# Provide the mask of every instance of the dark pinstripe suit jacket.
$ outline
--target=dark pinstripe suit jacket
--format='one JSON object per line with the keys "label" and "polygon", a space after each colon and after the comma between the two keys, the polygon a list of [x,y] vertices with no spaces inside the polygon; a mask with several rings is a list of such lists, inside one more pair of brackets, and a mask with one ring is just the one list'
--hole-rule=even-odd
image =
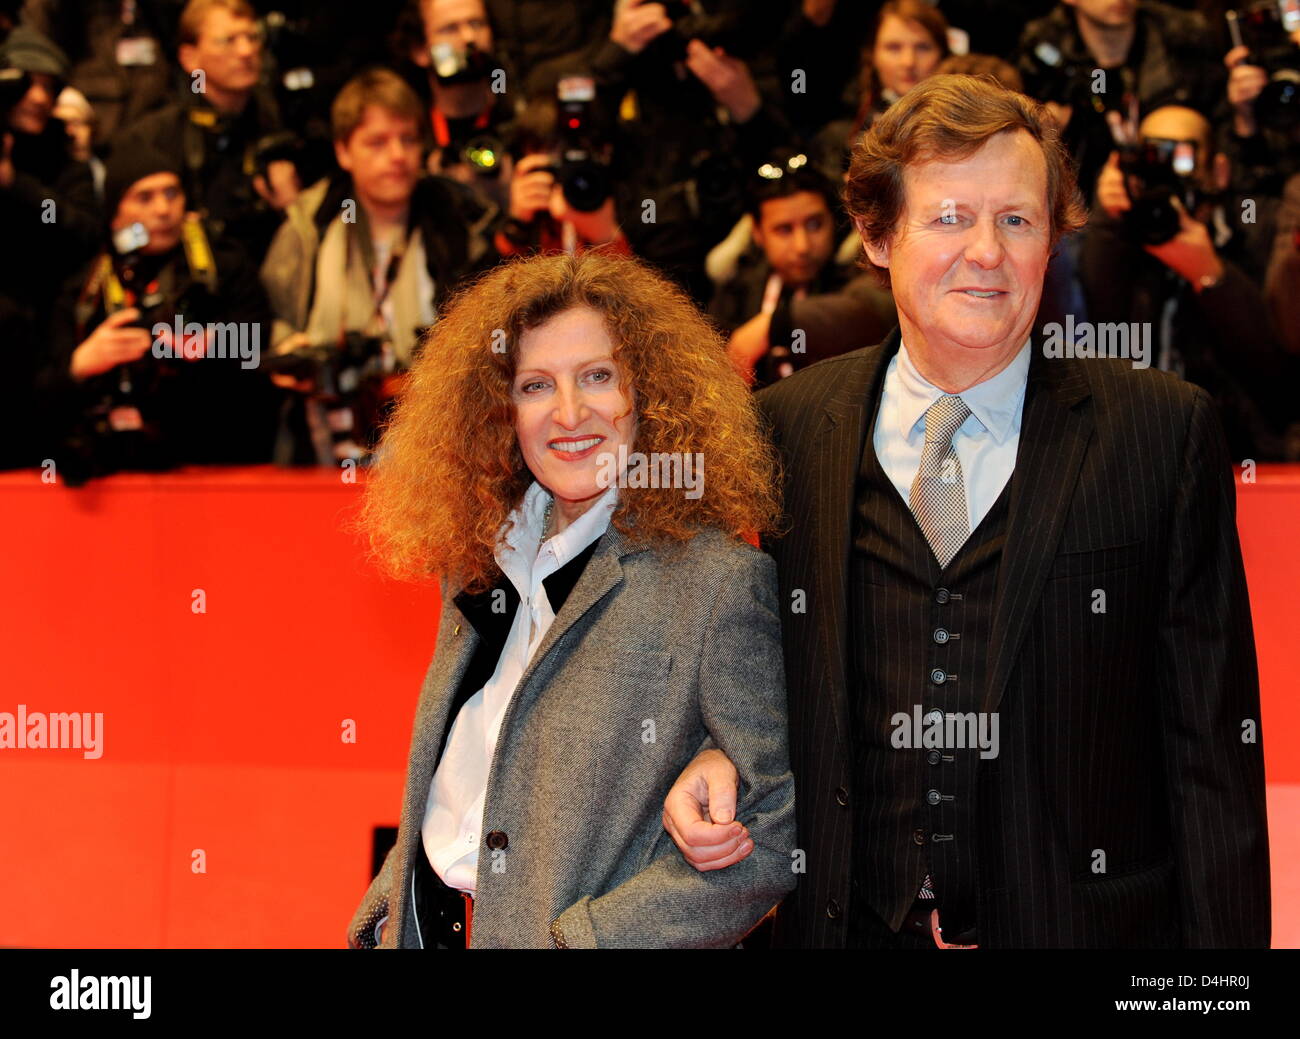
{"label": "dark pinstripe suit jacket", "polygon": [[[1205,392],[1170,376],[1111,360],[1047,360],[1035,352],[1030,367],[995,609],[988,681],[979,709],[1000,714],[1000,756],[981,763],[975,846],[979,876],[979,941],[985,947],[1267,946],[1270,933],[1269,870],[1257,673],[1247,592],[1235,523],[1235,492],[1221,431]],[[778,918],[777,942],[803,946],[843,946],[850,903],[853,786],[849,697],[873,692],[848,688],[855,634],[848,629],[847,587],[855,478],[888,360],[898,350],[898,329],[881,344],[819,363],[763,392],[759,398],[784,458],[788,534],[764,547],[777,559],[782,596],[792,766],[799,795],[799,847],[807,851],[807,870]],[[806,613],[789,609],[797,589],[806,592]],[[1106,592],[1105,613],[1094,612],[1098,587]]]}

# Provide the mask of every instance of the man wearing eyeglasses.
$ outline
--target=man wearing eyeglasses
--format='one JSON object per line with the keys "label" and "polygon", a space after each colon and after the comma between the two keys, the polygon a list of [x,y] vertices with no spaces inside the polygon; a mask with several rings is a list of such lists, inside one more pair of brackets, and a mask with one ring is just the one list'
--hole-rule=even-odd
{"label": "man wearing eyeglasses", "polygon": [[280,115],[271,95],[259,87],[263,65],[263,36],[252,7],[244,0],[190,0],[180,15],[178,59],[187,77],[185,90],[176,102],[139,120],[120,135],[114,148],[131,148],[146,144],[174,157],[182,169],[187,196],[205,218],[216,237],[242,241],[255,256],[263,255],[286,207],[297,197],[301,187],[294,164],[285,158],[264,159],[285,140]]}

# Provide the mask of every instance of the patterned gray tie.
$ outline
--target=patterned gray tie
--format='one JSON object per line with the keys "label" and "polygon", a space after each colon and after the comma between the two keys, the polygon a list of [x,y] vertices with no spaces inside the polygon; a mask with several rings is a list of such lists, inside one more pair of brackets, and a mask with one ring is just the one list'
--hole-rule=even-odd
{"label": "patterned gray tie", "polygon": [[941,566],[945,568],[971,533],[961,466],[952,444],[952,436],[972,412],[959,396],[945,395],[937,399],[925,412],[925,439],[920,464],[910,492],[909,505]]}

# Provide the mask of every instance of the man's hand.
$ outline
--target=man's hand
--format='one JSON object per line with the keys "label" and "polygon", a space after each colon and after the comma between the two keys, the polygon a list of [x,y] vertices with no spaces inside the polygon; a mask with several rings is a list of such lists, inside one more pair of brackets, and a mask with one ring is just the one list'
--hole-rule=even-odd
{"label": "man's hand", "polygon": [[732,333],[727,346],[727,354],[732,363],[746,381],[752,384],[754,380],[754,372],[758,363],[770,348],[769,339],[771,319],[771,314],[758,314],[740,326]]}
{"label": "man's hand", "polygon": [[1241,45],[1230,50],[1225,57],[1224,61],[1229,70],[1227,85],[1227,98],[1233,110],[1233,130],[1239,137],[1251,137],[1256,133],[1257,127],[1254,114],[1254,102],[1267,84],[1269,77],[1264,68],[1246,63],[1250,49]]}
{"label": "man's hand", "polygon": [[524,223],[530,223],[536,214],[549,208],[553,188],[556,184],[555,176],[546,167],[550,167],[551,157],[543,154],[531,154],[523,157],[519,162],[510,181],[510,191],[509,216]]}
{"label": "man's hand", "polygon": [[[277,355],[287,354],[311,345],[310,337],[304,332],[295,332],[283,339],[272,348],[272,354]],[[287,373],[276,373],[271,375],[272,382],[279,387],[303,393],[310,393],[314,388],[312,381],[308,379],[299,380]]]}
{"label": "man's hand", "polygon": [[553,189],[550,204],[550,213],[557,222],[572,224],[579,239],[589,245],[605,244],[614,240],[621,233],[615,215],[613,197],[607,198],[600,208],[591,212],[578,211],[569,205],[560,186],[556,184]]}
{"label": "man's hand", "polygon": [[1099,174],[1096,191],[1097,204],[1113,219],[1119,219],[1123,213],[1131,209],[1131,202],[1126,187],[1123,173],[1120,168],[1118,152],[1113,151]]}
{"label": "man's hand", "polygon": [[761,108],[761,98],[746,64],[741,60],[727,55],[722,48],[709,48],[698,39],[691,39],[687,45],[685,64],[710,91],[717,102],[727,108],[736,123],[746,123]]}
{"label": "man's hand", "polygon": [[301,191],[301,184],[295,164],[287,160],[275,160],[268,164],[266,177],[257,174],[253,179],[254,188],[262,198],[277,210],[284,211],[296,200]]}
{"label": "man's hand", "polygon": [[83,380],[106,372],[119,365],[135,361],[149,351],[153,341],[148,329],[127,326],[142,315],[136,308],[128,308],[110,315],[73,352],[70,363],[70,372],[74,379]]}
{"label": "man's hand", "polygon": [[630,0],[625,4],[619,4],[616,12],[610,34],[610,40],[632,54],[640,53],[652,40],[671,28],[673,23],[667,16],[665,6],[661,3],[646,2],[646,0]]}
{"label": "man's hand", "polygon": [[1207,277],[1215,279],[1222,277],[1224,269],[1215,249],[1207,227],[1189,215],[1180,201],[1175,196],[1172,201],[1179,215],[1180,229],[1172,239],[1159,245],[1144,245],[1147,251],[1190,282],[1198,294],[1202,289],[1202,279]]}
{"label": "man's hand", "polygon": [[745,826],[734,820],[738,789],[738,775],[733,764],[720,750],[710,749],[701,752],[683,771],[665,799],[663,825],[688,863],[701,872],[725,868],[748,856],[755,846]]}

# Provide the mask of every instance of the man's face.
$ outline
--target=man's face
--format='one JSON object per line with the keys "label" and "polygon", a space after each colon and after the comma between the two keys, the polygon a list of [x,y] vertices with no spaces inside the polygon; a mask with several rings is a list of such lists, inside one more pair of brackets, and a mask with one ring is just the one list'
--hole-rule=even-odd
{"label": "man's face", "polygon": [[239,93],[250,91],[257,83],[261,73],[262,59],[262,44],[260,30],[252,19],[235,16],[223,8],[213,8],[204,20],[196,44],[181,44],[179,60],[188,73],[202,68],[208,85],[224,92]]}
{"label": "man's face", "polygon": [[39,134],[43,132],[53,111],[56,99],[61,88],[54,76],[46,73],[29,73],[31,84],[25,95],[11,111],[10,126],[15,131],[28,134]]}
{"label": "man's face", "polygon": [[890,15],[885,18],[876,37],[872,60],[881,85],[899,95],[903,94],[918,82],[932,73],[941,59],[939,48],[926,30],[918,23]]}
{"label": "man's face", "polygon": [[803,191],[786,197],[764,201],[761,206],[761,219],[755,227],[754,238],[764,252],[769,264],[788,286],[805,286],[815,278],[831,254],[834,245],[832,216],[822,195],[816,192]]}
{"label": "man's face", "polygon": [[1079,16],[1095,26],[1105,28],[1122,28],[1133,24],[1136,18],[1137,0],[1064,0],[1068,4],[1076,8]]}
{"label": "man's face", "polygon": [[362,121],[347,140],[335,143],[336,157],[341,167],[351,174],[358,193],[364,201],[389,207],[403,205],[410,199],[421,170],[421,140],[416,121],[375,105],[368,105],[365,110]]}
{"label": "man's face", "polygon": [[149,233],[149,243],[140,251],[149,255],[156,255],[172,249],[179,243],[185,207],[185,199],[179,178],[173,173],[161,172],[143,178],[133,184],[120,201],[111,226],[115,233],[137,222],[143,224]]}
{"label": "man's face", "polygon": [[905,205],[891,242],[865,246],[873,262],[889,269],[904,340],[910,349],[925,349],[933,359],[969,363],[973,352],[986,354],[990,368],[1014,355],[1024,343],[1036,315],[1049,256],[1050,218],[1047,201],[1046,161],[1039,146],[1026,131],[996,134],[968,159],[955,162],[934,161],[907,167],[904,172]]}
{"label": "man's face", "polygon": [[426,0],[421,5],[426,41],[425,64],[427,64],[427,48],[440,43],[450,44],[459,49],[464,49],[471,43],[481,51],[491,51],[494,43],[484,4],[479,0]]}

